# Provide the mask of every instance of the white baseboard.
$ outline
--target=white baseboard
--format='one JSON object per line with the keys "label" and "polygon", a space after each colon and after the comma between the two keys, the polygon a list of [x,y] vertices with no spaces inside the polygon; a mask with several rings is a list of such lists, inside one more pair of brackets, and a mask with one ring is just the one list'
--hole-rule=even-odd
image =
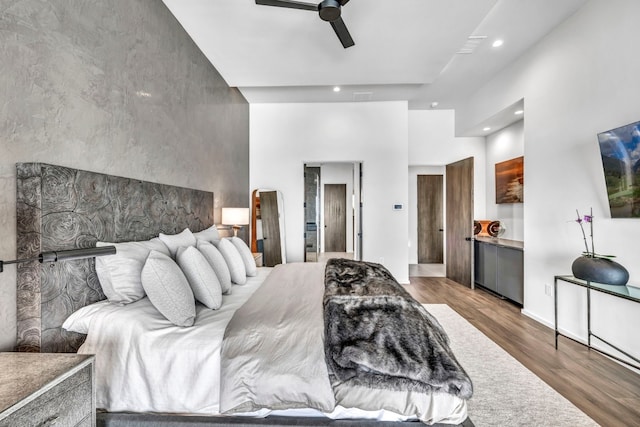
{"label": "white baseboard", "polygon": [[[553,330],[555,330],[554,324],[546,320],[523,308],[521,311],[522,314],[548,327]],[[570,331],[560,328],[557,330],[563,335],[586,345],[587,341],[586,338],[577,335]]]}
{"label": "white baseboard", "polygon": [[523,308],[521,311],[522,314],[540,323],[554,330],[555,326],[555,325],[545,319],[540,317],[533,313]]}
{"label": "white baseboard", "polygon": [[[597,350],[597,349],[617,355],[618,357],[625,358],[625,356],[611,348],[605,344],[600,342],[597,338],[592,338],[591,343],[592,347]],[[553,330],[555,329],[553,324],[523,308],[521,311],[522,314],[546,326]],[[579,336],[572,332],[559,327],[558,331],[563,335],[587,346],[587,338]],[[629,369],[634,372],[640,374],[640,370],[623,363],[610,357],[605,354],[602,355],[624,367]],[[627,358],[631,363],[631,360]]]}

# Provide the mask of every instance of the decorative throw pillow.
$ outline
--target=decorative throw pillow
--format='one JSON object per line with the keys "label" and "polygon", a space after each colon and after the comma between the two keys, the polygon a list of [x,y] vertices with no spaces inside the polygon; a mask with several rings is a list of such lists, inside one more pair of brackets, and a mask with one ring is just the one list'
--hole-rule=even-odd
{"label": "decorative throw pillow", "polygon": [[245,266],[246,275],[252,277],[257,275],[257,269],[256,265],[255,260],[251,251],[247,245],[243,240],[235,236],[230,239],[238,251],[241,256]]}
{"label": "decorative throw pillow", "polygon": [[147,241],[113,243],[107,242],[97,242],[96,247],[109,246],[116,246],[116,254],[96,258],[95,263],[97,275],[104,293],[110,302],[118,304],[126,304],[137,301],[146,295],[141,282],[141,273],[149,253],[153,250],[169,255],[169,250],[157,237]]}
{"label": "decorative throw pillow", "polygon": [[194,237],[198,240],[202,240],[211,243],[217,243],[220,239],[219,233],[216,225],[212,226],[199,232],[193,233]]}
{"label": "decorative throw pillow", "polygon": [[197,248],[207,260],[213,269],[220,283],[222,292],[224,294],[230,293],[232,284],[230,272],[229,268],[223,256],[217,248],[212,244],[199,239],[197,243]]}
{"label": "decorative throw pillow", "polygon": [[213,269],[203,254],[196,248],[196,247],[191,246],[179,248],[176,256],[177,262],[187,279],[196,300],[200,302],[210,309],[219,309],[222,303],[222,291],[220,283]]}
{"label": "decorative throw pillow", "polygon": [[230,272],[232,282],[243,286],[246,282],[246,272],[243,260],[238,251],[228,238],[220,240],[216,246],[216,247],[223,256]]}
{"label": "decorative throw pillow", "polygon": [[162,233],[159,234],[159,239],[168,247],[171,257],[175,259],[178,248],[182,247],[195,246],[196,244],[196,239],[189,229],[187,228],[180,233],[172,235],[169,235]]}
{"label": "decorative throw pillow", "polygon": [[168,256],[157,251],[151,251],[142,270],[141,278],[143,286],[152,304],[163,316],[177,326],[192,326],[195,320],[195,302],[193,293],[185,276],[176,263]]}

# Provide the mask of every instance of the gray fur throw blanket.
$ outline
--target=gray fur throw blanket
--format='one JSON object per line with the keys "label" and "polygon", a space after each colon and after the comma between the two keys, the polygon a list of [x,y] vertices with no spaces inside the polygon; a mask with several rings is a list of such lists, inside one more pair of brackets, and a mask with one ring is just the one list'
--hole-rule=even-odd
{"label": "gray fur throw blanket", "polygon": [[404,289],[382,265],[366,262],[341,259],[330,259],[327,263],[325,274],[324,316],[325,328],[325,357],[332,386],[345,383],[371,388],[401,391],[444,392],[466,399],[471,398],[473,391],[472,382],[450,349],[448,336],[435,318]]}

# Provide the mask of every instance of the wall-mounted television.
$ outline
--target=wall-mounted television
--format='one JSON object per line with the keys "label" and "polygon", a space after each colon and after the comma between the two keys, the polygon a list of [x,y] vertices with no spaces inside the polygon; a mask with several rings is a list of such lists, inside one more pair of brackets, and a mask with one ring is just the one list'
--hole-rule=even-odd
{"label": "wall-mounted television", "polygon": [[640,121],[597,134],[598,138],[604,172],[610,210],[612,218],[623,218],[640,217]]}

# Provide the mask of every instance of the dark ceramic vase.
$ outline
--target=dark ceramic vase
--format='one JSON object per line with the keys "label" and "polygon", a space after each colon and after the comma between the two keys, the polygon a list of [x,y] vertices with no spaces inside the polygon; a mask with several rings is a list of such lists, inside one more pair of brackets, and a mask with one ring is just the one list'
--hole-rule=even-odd
{"label": "dark ceramic vase", "polygon": [[604,258],[581,256],[574,261],[572,265],[572,270],[574,277],[588,281],[611,285],[616,285],[623,286],[628,282],[629,274],[625,267],[614,261]]}

